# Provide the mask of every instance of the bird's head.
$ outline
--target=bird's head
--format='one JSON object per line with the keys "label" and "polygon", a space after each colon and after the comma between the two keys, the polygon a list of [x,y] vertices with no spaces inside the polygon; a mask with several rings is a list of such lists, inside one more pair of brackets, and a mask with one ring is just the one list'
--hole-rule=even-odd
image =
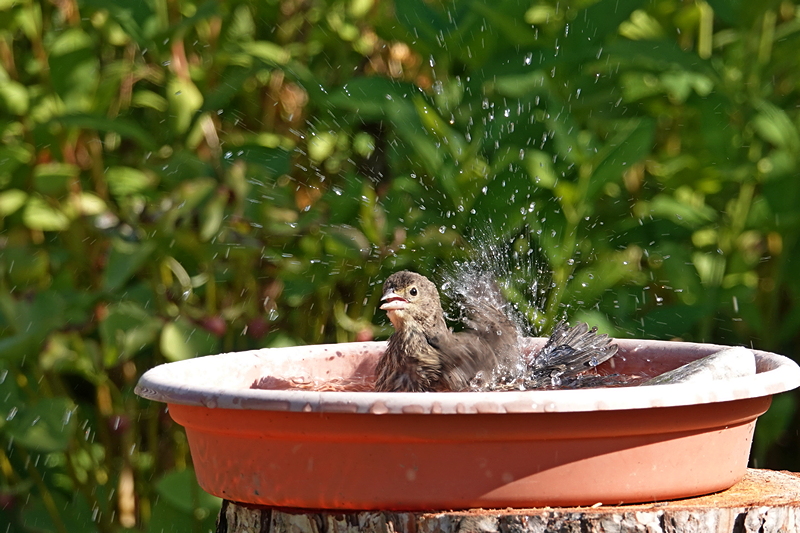
{"label": "bird's head", "polygon": [[401,271],[393,274],[384,283],[381,309],[386,311],[393,326],[398,330],[402,329],[409,319],[424,327],[435,327],[444,326],[444,320],[438,291],[433,283],[422,275],[408,271]]}

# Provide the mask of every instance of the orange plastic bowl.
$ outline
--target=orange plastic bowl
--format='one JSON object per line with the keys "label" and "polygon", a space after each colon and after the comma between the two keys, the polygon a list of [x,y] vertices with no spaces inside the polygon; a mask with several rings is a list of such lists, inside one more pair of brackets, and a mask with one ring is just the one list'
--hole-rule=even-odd
{"label": "orange plastic bowl", "polygon": [[[800,386],[800,367],[783,356],[755,350],[757,376],[712,382],[702,386],[684,384],[556,391],[431,393],[323,392],[253,389],[252,385],[266,378],[326,379],[371,376],[385,342],[368,342],[272,349],[216,355],[162,365],[145,373],[136,389],[139,396],[168,403],[170,415],[186,429],[198,480],[205,491],[233,501],[296,508],[412,510],[618,504],[690,497],[729,488],[745,474],[756,418],[768,409],[772,395]],[[620,353],[613,359],[616,372],[658,374],[724,348],[714,345],[619,339]],[[544,339],[530,339],[531,347],[540,346]]]}

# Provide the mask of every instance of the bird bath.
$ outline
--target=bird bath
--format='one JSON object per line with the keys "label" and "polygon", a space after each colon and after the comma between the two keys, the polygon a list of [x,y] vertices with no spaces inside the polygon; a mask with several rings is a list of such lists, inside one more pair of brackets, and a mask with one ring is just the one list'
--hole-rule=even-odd
{"label": "bird bath", "polygon": [[[757,375],[698,384],[675,384],[594,389],[499,392],[449,392],[423,393],[267,390],[253,386],[266,381],[372,378],[377,359],[385,348],[385,341],[267,349],[210,356],[161,365],[144,374],[135,392],[144,398],[167,403],[173,419],[185,427],[198,480],[205,491],[228,500],[273,506],[327,509],[435,510],[447,509],[616,504],[683,498],[728,489],[745,474],[756,418],[768,409],[772,395],[800,386],[800,367],[784,356],[755,350]],[[600,372],[656,375],[725,348],[717,345],[641,340],[617,340],[619,354],[599,367]],[[546,339],[528,339],[531,350],[541,346]]]}

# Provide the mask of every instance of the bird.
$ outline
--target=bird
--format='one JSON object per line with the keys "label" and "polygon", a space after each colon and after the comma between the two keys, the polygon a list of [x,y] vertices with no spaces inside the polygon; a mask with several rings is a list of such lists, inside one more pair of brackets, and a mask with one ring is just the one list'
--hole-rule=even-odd
{"label": "bird", "polygon": [[[471,381],[477,374],[490,372],[496,367],[519,356],[516,327],[501,309],[497,307],[493,294],[471,299],[466,305],[468,330],[455,334],[446,324],[439,294],[435,284],[423,275],[409,271],[399,271],[388,277],[384,284],[381,309],[385,310],[395,330],[389,339],[386,350],[378,361],[376,391],[411,392],[452,391],[468,390]],[[494,287],[484,287],[476,290],[493,291]]]}
{"label": "bird", "polygon": [[524,356],[519,347],[520,329],[509,316],[509,306],[495,281],[488,275],[479,276],[462,285],[456,292],[460,295],[466,330],[454,333],[447,325],[438,290],[435,284],[421,274],[405,270],[393,273],[384,283],[380,309],[385,311],[395,330],[377,364],[375,390],[381,392],[428,392],[482,390],[509,390],[581,385],[581,373],[611,358],[618,350],[607,335],[596,335],[597,330],[581,323],[572,328],[561,321],[541,350],[532,358]]}

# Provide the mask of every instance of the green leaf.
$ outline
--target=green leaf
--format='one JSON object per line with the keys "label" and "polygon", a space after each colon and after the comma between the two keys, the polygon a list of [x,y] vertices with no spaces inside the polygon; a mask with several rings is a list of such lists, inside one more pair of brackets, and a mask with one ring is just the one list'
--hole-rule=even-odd
{"label": "green leaf", "polygon": [[403,0],[395,5],[396,17],[414,37],[422,41],[429,51],[438,50],[442,44],[441,40],[445,32],[449,32],[452,28],[440,13],[431,8],[429,4],[421,0]]}
{"label": "green leaf", "polygon": [[18,363],[28,358],[33,358],[37,355],[43,339],[35,332],[23,332],[8,337],[0,338],[0,359]]}
{"label": "green leaf", "polygon": [[335,107],[357,113],[366,120],[372,120],[406,114],[416,115],[416,110],[410,98],[419,93],[419,89],[410,84],[397,82],[385,78],[375,77],[363,77],[354,79],[330,95],[329,103]]}
{"label": "green leaf", "polygon": [[12,189],[0,193],[0,217],[6,217],[12,214],[23,206],[28,197],[28,194],[18,189]]}
{"label": "green leaf", "polygon": [[17,144],[9,144],[4,146],[0,146],[0,188],[5,188],[9,183],[14,172],[23,165],[29,164],[33,157],[33,150],[29,145]]}
{"label": "green leaf", "polygon": [[221,228],[225,213],[225,208],[228,203],[228,196],[226,192],[217,193],[204,207],[200,221],[200,229],[199,234],[200,240],[206,242],[217,236]]}
{"label": "green leaf", "polygon": [[524,163],[532,182],[537,186],[549,189],[553,189],[556,185],[557,179],[552,163],[552,156],[539,150],[529,150],[525,152]]}
{"label": "green leaf", "polygon": [[136,242],[131,242],[115,239],[112,244],[103,278],[103,289],[108,292],[113,292],[121,287],[136,274],[148,259],[156,248],[156,244],[152,241]]}
{"label": "green leaf", "polygon": [[157,496],[148,530],[149,533],[162,533],[166,531],[173,533],[192,533],[196,531],[214,531],[216,518],[221,506],[221,500],[203,491],[197,484],[194,472],[189,470],[166,473],[155,485]]}
{"label": "green leaf", "polygon": [[247,53],[270,64],[281,65],[285,65],[291,57],[288,51],[280,45],[267,41],[256,41],[252,42],[246,42],[242,44],[242,49]]}
{"label": "green leaf", "polygon": [[104,358],[107,367],[114,366],[121,360],[126,360],[134,356],[144,348],[154,343],[162,326],[162,321],[134,302],[121,302],[109,306],[107,316],[100,324],[100,334],[105,350]]}
{"label": "green leaf", "polygon": [[186,470],[169,472],[156,482],[155,487],[158,494],[176,508],[187,513],[192,513],[199,508],[204,508],[210,510],[218,510],[221,505],[221,499],[207,493],[199,488],[194,471],[186,468]]}
{"label": "green leaf", "polygon": [[11,370],[16,364],[15,362],[3,360],[2,354],[0,357],[0,432],[8,421],[13,420],[21,407],[23,409],[25,404],[22,393]]}
{"label": "green leaf", "polygon": [[109,188],[113,195],[119,197],[123,197],[145,191],[154,184],[154,180],[152,176],[137,168],[136,167],[111,167],[106,172],[106,178]]}
{"label": "green leaf", "polygon": [[739,22],[743,4],[750,4],[744,0],[707,0],[709,5],[713,8],[714,14],[724,20],[727,24],[734,25]]}
{"label": "green leaf", "polygon": [[137,107],[144,107],[153,109],[160,112],[164,112],[168,109],[169,105],[166,99],[160,95],[152,91],[142,89],[134,92],[131,101],[131,105]]}
{"label": "green leaf", "polygon": [[792,418],[796,410],[796,401],[791,393],[786,393],[773,396],[772,404],[768,411],[759,417],[756,426],[753,452],[755,456],[756,462],[755,467],[761,467],[766,461],[767,450],[790,428]]}
{"label": "green leaf", "polygon": [[715,219],[717,215],[716,211],[709,206],[689,203],[672,195],[664,194],[658,194],[647,204],[648,212],[650,215],[672,221],[678,225],[690,228],[696,228]]}
{"label": "green leaf", "polygon": [[563,60],[578,65],[582,59],[597,55],[597,50],[603,45],[606,38],[616,34],[621,23],[629,18],[632,13],[646,3],[646,0],[601,0],[578,13],[574,20],[569,24],[569,32],[560,44]]}
{"label": "green leaf", "polygon": [[135,141],[145,148],[151,148],[155,147],[152,133],[148,132],[137,123],[129,120],[123,117],[117,117],[113,119],[103,116],[94,115],[85,113],[78,113],[54,117],[52,120],[65,126],[96,130],[100,131],[117,133],[122,137]]}
{"label": "green leaf", "polygon": [[346,224],[329,228],[323,239],[325,251],[335,257],[347,258],[357,260],[366,256],[371,251],[371,246],[369,241],[360,230]]}
{"label": "green leaf", "polygon": [[98,84],[98,76],[100,71],[98,58],[93,46],[93,38],[79,27],[72,27],[58,33],[54,41],[50,46],[48,65],[50,69],[50,78],[56,91],[69,110],[81,111],[89,109]]}
{"label": "green leaf", "polygon": [[681,337],[686,337],[695,327],[699,323],[710,314],[708,309],[701,305],[693,305],[693,306],[677,304],[673,305],[657,307],[648,312],[644,317],[639,333],[641,338],[666,339]]}
{"label": "green leaf", "polygon": [[31,196],[27,202],[23,214],[23,220],[25,225],[31,229],[43,231],[62,231],[67,229],[70,225],[70,221],[66,214],[60,209],[49,204],[41,198],[37,196]]}
{"label": "green leaf", "polygon": [[35,403],[23,406],[13,419],[7,423],[4,429],[8,435],[14,438],[16,445],[20,445],[31,450],[46,453],[63,451],[67,449],[75,430],[76,424],[74,415],[75,406],[69,399],[62,397],[55,398],[42,398]]}
{"label": "green leaf", "polygon": [[716,78],[714,69],[708,61],[702,59],[694,52],[684,50],[674,41],[669,39],[632,41],[625,39],[619,39],[604,48],[604,52],[610,60],[609,67],[617,69],[622,65],[628,68],[636,67],[650,72],[659,72],[668,71],[674,73],[684,72],[704,74],[711,77]]}
{"label": "green leaf", "polygon": [[55,525],[46,505],[42,502],[42,497],[35,493],[30,495],[21,511],[21,520],[27,531],[39,533],[57,533],[62,530],[71,533],[97,533],[97,526],[95,519],[95,514],[80,491],[74,492],[67,497],[60,492],[52,491],[52,495],[56,508],[59,512],[58,517],[64,529]]}
{"label": "green leaf", "polygon": [[760,112],[753,120],[753,126],[762,138],[778,147],[789,151],[796,154],[800,151],[800,133],[790,117],[781,109],[763,100],[758,106]]}
{"label": "green leaf", "polygon": [[179,77],[172,77],[167,84],[166,90],[173,120],[173,124],[174,130],[178,133],[185,133],[188,129],[196,112],[201,109],[203,102],[203,96],[196,86],[191,80]]}
{"label": "green leaf", "polygon": [[622,123],[615,134],[606,143],[595,159],[595,168],[590,180],[587,192],[587,199],[595,199],[607,183],[614,181],[621,181],[623,174],[635,164],[639,162],[654,149],[655,122],[649,119],[637,118]]}
{"label": "green leaf", "polygon": [[232,161],[237,160],[242,160],[249,164],[256,165],[260,167],[268,172],[268,176],[274,178],[289,173],[291,160],[291,152],[278,148],[270,148],[254,144],[244,144],[226,154],[226,160]]}
{"label": "green leaf", "polygon": [[68,189],[69,184],[78,177],[80,170],[76,165],[66,163],[52,162],[37,165],[34,169],[33,174],[34,185],[37,191],[43,194],[55,197],[59,197],[65,193]]}
{"label": "green leaf", "polygon": [[160,349],[165,358],[170,361],[184,360],[200,356],[212,354],[217,352],[219,342],[212,334],[192,324],[184,318],[179,318],[175,321],[167,323],[162,330],[160,338]]}
{"label": "green leaf", "polygon": [[0,99],[2,99],[8,112],[11,114],[20,116],[24,115],[28,112],[29,104],[29,99],[28,90],[21,84],[13,80],[7,79],[0,82]]}
{"label": "green leaf", "polygon": [[[530,46],[538,44],[538,34],[532,29],[530,24],[526,24],[522,13],[509,12],[503,12],[496,3],[490,5],[477,2],[472,3],[473,10],[484,18],[497,28],[498,32],[508,39],[516,45],[525,46]],[[510,5],[506,3],[502,7]]]}

